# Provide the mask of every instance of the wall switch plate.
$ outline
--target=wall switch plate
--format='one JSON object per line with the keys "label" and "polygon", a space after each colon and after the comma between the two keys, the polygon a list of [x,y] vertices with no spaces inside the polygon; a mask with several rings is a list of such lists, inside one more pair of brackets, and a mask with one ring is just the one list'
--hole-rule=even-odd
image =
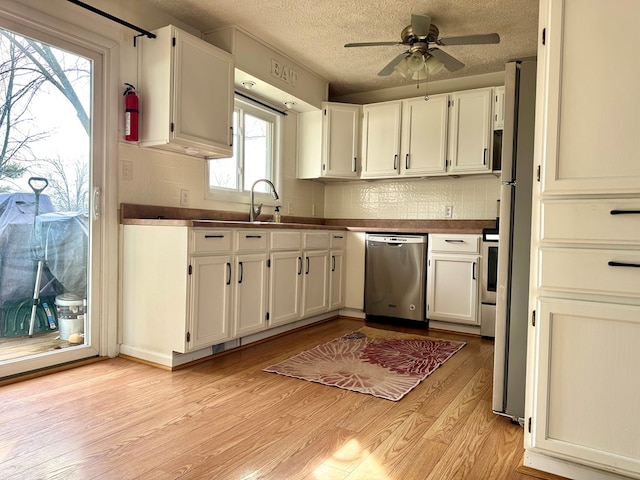
{"label": "wall switch plate", "polygon": [[132,161],[123,160],[122,162],[121,160],[121,179],[124,180],[129,181],[133,180],[133,165]]}
{"label": "wall switch plate", "polygon": [[446,205],[444,211],[444,218],[452,218],[453,208],[453,206],[451,205]]}
{"label": "wall switch plate", "polygon": [[190,199],[189,190],[185,189],[181,189],[180,192],[180,205],[183,206],[188,206],[189,204]]}

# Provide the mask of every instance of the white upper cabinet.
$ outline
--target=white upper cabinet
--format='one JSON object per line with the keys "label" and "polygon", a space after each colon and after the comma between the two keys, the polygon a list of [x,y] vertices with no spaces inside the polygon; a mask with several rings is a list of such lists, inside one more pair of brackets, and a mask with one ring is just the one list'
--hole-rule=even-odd
{"label": "white upper cabinet", "polygon": [[446,172],[447,138],[448,101],[448,94],[434,95],[427,100],[422,97],[411,99],[404,101],[403,110],[402,135],[402,153],[400,165],[400,174],[406,176],[421,176]]}
{"label": "white upper cabinet", "polygon": [[494,87],[494,92],[493,96],[494,100],[494,105],[493,126],[494,130],[504,130],[504,122],[505,106],[504,102],[505,98],[505,86]]}
{"label": "white upper cabinet", "polygon": [[140,145],[161,148],[204,158],[232,157],[232,131],[234,62],[232,56],[203,40],[170,25],[155,31],[156,39],[144,39],[141,43],[141,71],[139,88],[141,101],[141,130]]}
{"label": "white upper cabinet", "polygon": [[449,157],[450,161],[449,172],[454,173],[475,173],[490,172],[492,153],[491,146],[493,128],[492,113],[493,88],[478,89],[452,93],[449,130]]}
{"label": "white upper cabinet", "polygon": [[361,178],[381,178],[398,176],[400,166],[400,153],[402,101],[395,101],[363,105],[362,173]]}
{"label": "white upper cabinet", "polygon": [[[539,76],[539,83],[544,82],[541,91],[542,108],[548,113],[541,121],[547,138],[543,145],[544,165],[542,169],[542,190],[544,194],[599,193],[640,193],[640,97],[637,92],[640,75],[640,62],[630,59],[630,50],[626,48],[611,48],[611,45],[639,45],[640,32],[637,28],[638,2],[627,0],[611,8],[604,2],[596,15],[580,2],[550,2],[549,22],[545,33],[548,39],[548,45],[539,62],[547,65],[546,77]],[[607,25],[607,42],[596,42],[585,49],[584,40],[603,25]]]}
{"label": "white upper cabinet", "polygon": [[323,102],[323,107],[321,111],[306,112],[300,113],[298,118],[299,134],[298,159],[298,178],[332,178],[341,179],[358,177],[358,164],[360,141],[361,106],[348,104]]}

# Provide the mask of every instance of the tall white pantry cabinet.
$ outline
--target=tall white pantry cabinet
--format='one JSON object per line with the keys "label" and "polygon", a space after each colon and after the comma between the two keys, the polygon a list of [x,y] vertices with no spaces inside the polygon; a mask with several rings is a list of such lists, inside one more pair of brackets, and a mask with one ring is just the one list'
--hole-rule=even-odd
{"label": "tall white pantry cabinet", "polygon": [[[539,181],[535,181],[532,222],[531,282],[524,465],[575,479],[640,478],[640,67],[635,50],[640,41],[637,20],[640,16],[640,1],[618,0],[613,4],[596,0],[541,0],[540,5],[535,165]],[[585,42],[605,25],[607,32],[607,42]]]}

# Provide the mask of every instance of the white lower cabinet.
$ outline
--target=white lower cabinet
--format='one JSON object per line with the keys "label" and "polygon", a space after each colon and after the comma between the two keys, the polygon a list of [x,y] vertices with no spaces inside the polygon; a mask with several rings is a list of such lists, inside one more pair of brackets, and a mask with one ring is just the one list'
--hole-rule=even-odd
{"label": "white lower cabinet", "polygon": [[267,253],[236,255],[235,262],[234,306],[233,313],[233,337],[239,337],[264,330],[267,325]]}
{"label": "white lower cabinet", "polygon": [[231,280],[232,276],[232,255],[218,255],[216,256],[194,257],[190,259],[192,285],[190,289],[189,301],[191,314],[186,337],[189,350],[196,349],[223,342],[228,340],[232,337],[230,320],[232,291],[233,287]]}
{"label": "white lower cabinet", "polygon": [[329,292],[328,288],[329,284],[328,272],[329,258],[329,252],[325,250],[323,251],[305,251],[303,261],[302,300],[302,315],[305,317],[320,314],[329,310]]}
{"label": "white lower cabinet", "polygon": [[427,315],[429,319],[477,325],[479,324],[478,306],[478,271],[480,257],[476,255],[472,256],[447,254],[432,254],[428,263],[427,297],[428,308]]}
{"label": "white lower cabinet", "polygon": [[427,278],[427,319],[465,324],[477,326],[480,322],[479,309],[479,284],[480,266],[479,243],[481,238],[477,235],[429,235]]}
{"label": "white lower cabinet", "polygon": [[[200,351],[208,347],[320,314],[344,306],[344,233],[336,234],[332,240],[328,231],[234,229],[161,226],[123,225],[122,289],[122,336],[121,353],[171,367],[203,355]],[[177,359],[175,353],[184,354],[183,358]]]}
{"label": "white lower cabinet", "polygon": [[296,251],[272,252],[270,255],[270,274],[269,325],[273,327],[293,322],[301,318],[302,267],[302,252],[298,250]]}
{"label": "white lower cabinet", "polygon": [[344,283],[345,274],[344,263],[344,251],[331,250],[330,254],[329,277],[329,310],[335,310],[344,307],[345,303],[345,299],[344,294],[345,290]]}

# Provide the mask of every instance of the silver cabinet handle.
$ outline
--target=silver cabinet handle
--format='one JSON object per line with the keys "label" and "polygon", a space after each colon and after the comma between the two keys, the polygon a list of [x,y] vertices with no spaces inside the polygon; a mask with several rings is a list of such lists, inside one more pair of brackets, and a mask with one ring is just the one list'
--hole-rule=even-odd
{"label": "silver cabinet handle", "polygon": [[299,255],[298,260],[298,275],[301,275],[302,271],[302,259]]}
{"label": "silver cabinet handle", "polygon": [[226,264],[227,268],[227,278],[226,285],[230,285],[231,283],[231,265],[228,261]]}
{"label": "silver cabinet handle", "polygon": [[409,169],[409,153],[407,153],[405,157],[405,169]]}
{"label": "silver cabinet handle", "polygon": [[464,240],[456,239],[445,239],[445,242],[450,243],[464,243]]}
{"label": "silver cabinet handle", "polygon": [[483,153],[483,165],[486,165],[487,163],[487,148],[484,148]]}
{"label": "silver cabinet handle", "polygon": [[353,160],[353,172],[356,172],[357,170],[357,157],[354,157]]}
{"label": "silver cabinet handle", "polygon": [[472,275],[472,279],[475,280],[476,280],[476,262],[473,262]]}
{"label": "silver cabinet handle", "polygon": [[245,238],[248,239],[259,239],[263,237],[260,235],[245,235]]}
{"label": "silver cabinet handle", "polygon": [[239,262],[240,272],[238,283],[241,284],[243,280],[243,262]]}
{"label": "silver cabinet handle", "polygon": [[224,238],[224,235],[218,234],[220,235],[206,235],[203,237],[207,239],[210,238]]}
{"label": "silver cabinet handle", "polygon": [[634,263],[628,263],[622,262],[610,261],[609,260],[608,265],[614,267],[627,267],[640,268],[640,264]]}
{"label": "silver cabinet handle", "polygon": [[309,274],[310,268],[310,262],[309,257],[306,257],[306,270],[305,274]]}
{"label": "silver cabinet handle", "polygon": [[336,259],[335,255],[332,255],[332,267],[331,271],[334,272],[335,272],[336,266]]}
{"label": "silver cabinet handle", "polygon": [[394,156],[394,164],[393,169],[396,170],[397,170],[398,166],[398,156],[396,153]]}

